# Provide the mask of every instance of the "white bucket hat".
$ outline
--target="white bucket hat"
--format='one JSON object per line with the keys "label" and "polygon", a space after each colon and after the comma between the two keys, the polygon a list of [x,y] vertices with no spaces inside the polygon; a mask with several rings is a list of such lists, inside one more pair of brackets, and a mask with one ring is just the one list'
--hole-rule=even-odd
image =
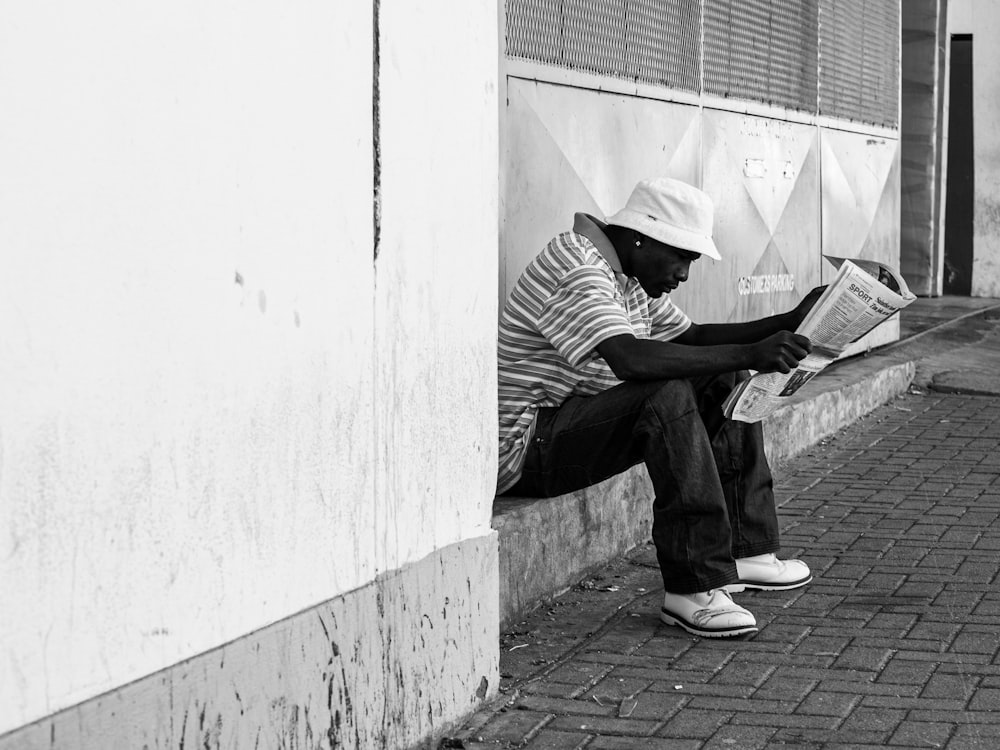
{"label": "white bucket hat", "polygon": [[717,260],[722,259],[712,239],[714,209],[712,202],[708,195],[701,190],[681,181],[668,178],[658,178],[638,182],[624,208],[607,218],[607,223],[632,229],[657,241],[685,250],[702,254]]}

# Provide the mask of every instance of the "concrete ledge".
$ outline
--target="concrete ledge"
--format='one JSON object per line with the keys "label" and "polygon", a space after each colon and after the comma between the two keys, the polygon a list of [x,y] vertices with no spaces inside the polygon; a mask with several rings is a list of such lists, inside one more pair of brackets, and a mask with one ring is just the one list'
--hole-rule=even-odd
{"label": "concrete ledge", "polygon": [[495,596],[497,578],[495,534],[456,543],[402,569],[385,574],[368,585],[165,670],[1,736],[1,750],[148,748],[407,748],[433,740],[497,693],[499,681],[498,620]]}
{"label": "concrete ledge", "polygon": [[[818,391],[807,390],[794,401],[772,415],[763,422],[767,455],[773,466],[800,453],[824,438],[847,426],[886,402],[906,391],[915,374],[914,362],[905,362],[876,370],[857,380],[838,381],[835,388],[827,387]],[[836,381],[840,378],[836,373],[830,373],[829,377]],[[824,372],[814,383],[828,376]]]}
{"label": "concrete ledge", "polygon": [[[496,498],[492,525],[499,535],[500,561],[500,628],[507,629],[520,617],[569,588],[591,572],[650,538],[653,491],[644,467],[640,464],[627,472],[581,492],[550,499]],[[766,448],[772,466],[787,460],[905,391],[914,377],[915,365],[909,361],[881,367],[861,362],[826,373],[810,382],[789,404],[764,421]]]}
{"label": "concrete ledge", "polygon": [[494,503],[493,526],[499,536],[500,625],[503,630],[517,621],[518,617],[565,590],[587,574],[649,538],[652,518],[652,487],[644,467],[639,465],[622,474],[579,492],[548,499],[497,498]]}

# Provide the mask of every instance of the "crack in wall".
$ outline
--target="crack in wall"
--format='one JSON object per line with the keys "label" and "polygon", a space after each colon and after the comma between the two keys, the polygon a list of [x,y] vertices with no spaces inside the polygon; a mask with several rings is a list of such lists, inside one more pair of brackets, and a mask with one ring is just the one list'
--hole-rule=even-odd
{"label": "crack in wall", "polygon": [[373,149],[373,259],[377,261],[380,248],[381,218],[381,156],[380,133],[380,38],[379,34],[380,0],[373,0],[373,44],[372,97],[373,118],[372,127]]}

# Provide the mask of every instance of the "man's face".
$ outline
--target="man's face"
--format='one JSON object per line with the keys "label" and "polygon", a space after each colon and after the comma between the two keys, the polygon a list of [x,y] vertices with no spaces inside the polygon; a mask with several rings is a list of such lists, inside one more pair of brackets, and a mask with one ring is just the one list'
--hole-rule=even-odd
{"label": "man's face", "polygon": [[633,256],[633,274],[648,295],[655,298],[671,292],[688,279],[690,265],[699,258],[700,254],[677,248],[645,237],[642,245]]}

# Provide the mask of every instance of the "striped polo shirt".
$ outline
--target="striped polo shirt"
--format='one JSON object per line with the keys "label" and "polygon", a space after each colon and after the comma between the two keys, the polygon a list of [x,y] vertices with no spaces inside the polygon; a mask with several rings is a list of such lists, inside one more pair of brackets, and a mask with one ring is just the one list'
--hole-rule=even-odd
{"label": "striped polo shirt", "polygon": [[650,298],[635,279],[625,276],[615,249],[603,230],[606,225],[583,213],[576,214],[573,230],[556,236],[525,269],[509,295],[500,320],[498,343],[499,417],[499,464],[497,493],[503,493],[519,480],[538,407],[560,406],[570,396],[595,394],[621,383],[595,349],[603,340],[622,334],[667,341],[683,333],[691,324],[690,319],[665,296]]}

